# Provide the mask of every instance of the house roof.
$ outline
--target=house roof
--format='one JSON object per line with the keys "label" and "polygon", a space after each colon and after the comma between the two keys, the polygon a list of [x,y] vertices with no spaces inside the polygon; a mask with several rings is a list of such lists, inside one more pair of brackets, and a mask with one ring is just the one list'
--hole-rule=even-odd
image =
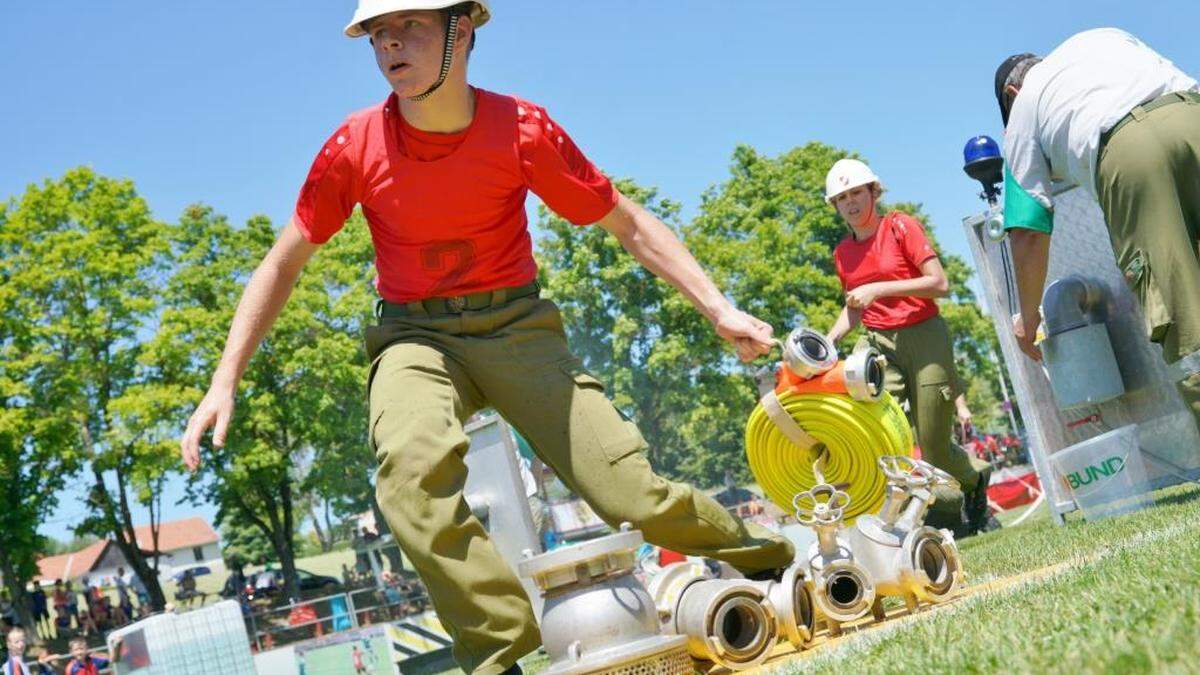
{"label": "house roof", "polygon": [[[179,549],[195,547],[218,542],[219,538],[217,533],[207,521],[198,516],[161,523],[159,529],[158,550],[162,552],[168,552]],[[135,534],[139,547],[146,550],[153,550],[153,541],[150,526],[146,525],[135,528]]]}
{"label": "house roof", "polygon": [[[76,579],[91,572],[113,542],[109,539],[104,539],[75,552],[45,557],[38,560],[39,571],[38,578],[42,580],[67,579]],[[166,554],[179,549],[184,549],[219,542],[219,536],[207,521],[197,516],[169,522],[160,523],[158,549],[162,553]],[[139,548],[149,556],[153,546],[150,525],[135,527],[135,534]]]}
{"label": "house roof", "polygon": [[79,551],[41,558],[37,562],[39,569],[38,578],[47,581],[58,579],[76,579],[90,572],[103,556],[111,542],[106,539],[94,543]]}

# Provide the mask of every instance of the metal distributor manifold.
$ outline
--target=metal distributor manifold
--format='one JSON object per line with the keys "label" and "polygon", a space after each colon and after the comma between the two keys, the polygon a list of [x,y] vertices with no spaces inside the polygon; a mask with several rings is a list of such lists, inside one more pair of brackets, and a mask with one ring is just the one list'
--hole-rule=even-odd
{"label": "metal distributor manifold", "polygon": [[[915,610],[920,602],[937,603],[949,600],[959,592],[962,579],[961,559],[950,531],[934,529],[923,524],[926,513],[935,500],[934,488],[941,485],[958,485],[950,475],[926,462],[903,456],[883,456],[877,461],[888,481],[886,498],[878,514],[860,516],[846,535],[856,560],[867,570],[874,582],[877,595],[902,597],[910,611]],[[882,606],[877,600],[873,610],[876,619],[884,619]]]}
{"label": "metal distributor manifold", "polygon": [[585,673],[690,675],[693,669],[686,636],[662,634],[655,605],[646,589],[632,573],[636,565],[635,551],[643,542],[642,534],[624,523],[619,533],[534,556],[530,552],[519,565],[519,574],[533,580],[543,599],[540,626],[544,645],[552,662],[544,672],[549,675],[580,675]]}
{"label": "metal distributor manifold", "polygon": [[778,638],[775,609],[766,596],[762,585],[742,579],[715,579],[703,564],[692,562],[678,562],[664,567],[649,583],[649,590],[658,611],[663,632],[685,637],[690,655],[732,670],[742,670],[760,664],[768,658]]}
{"label": "metal distributor manifold", "polygon": [[862,618],[870,612],[875,602],[875,587],[869,572],[858,563],[847,541],[841,536],[844,508],[850,504],[850,495],[826,483],[820,483],[808,491],[799,493],[793,499],[797,520],[815,531],[818,539],[809,549],[807,559],[813,591],[814,605],[825,619],[831,635],[840,635],[842,624]]}

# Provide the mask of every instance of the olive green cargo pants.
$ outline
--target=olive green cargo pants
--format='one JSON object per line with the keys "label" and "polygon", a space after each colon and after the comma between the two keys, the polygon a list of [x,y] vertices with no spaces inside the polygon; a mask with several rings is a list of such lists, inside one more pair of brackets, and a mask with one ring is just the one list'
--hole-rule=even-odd
{"label": "olive green cargo pants", "polygon": [[369,379],[371,442],[379,461],[376,495],[390,528],[426,584],[438,616],[454,640],[453,655],[465,672],[497,674],[540,645],[539,631],[524,591],[463,499],[468,443],[462,424],[474,412],[490,404],[528,440],[540,458],[607,523],[615,527],[626,520],[642,531],[647,541],[687,554],[714,557],[747,571],[786,566],[795,559],[791,543],[761,527],[744,524],[711,499],[686,484],[668,481],[653,472],[644,454],[647,445],[634,424],[623,418],[605,395],[601,383],[587,373],[568,349],[560,316],[553,303],[534,296],[476,311],[385,319],[367,331],[367,347],[372,363]]}
{"label": "olive green cargo pants", "polygon": [[[1164,359],[1169,363],[1200,349],[1200,102],[1191,99],[1145,111],[1138,107],[1131,114],[1132,119],[1115,132],[1104,146],[1098,159],[1097,184],[1100,205],[1105,216],[1118,265],[1139,300],[1145,317],[1147,337],[1162,346]],[[1180,392],[1200,423],[1200,376],[1193,376],[1180,385]]]}
{"label": "olive green cargo pants", "polygon": [[970,491],[978,485],[981,472],[989,466],[987,462],[971,456],[952,440],[952,427],[955,408],[954,403],[959,387],[950,336],[945,321],[938,315],[918,324],[895,330],[868,329],[855,348],[873,347],[886,357],[885,387],[902,406],[907,401],[908,415],[924,460],[949,473],[960,483],[961,489],[938,488],[937,500],[931,510],[931,522],[954,522],[961,510],[964,491]]}

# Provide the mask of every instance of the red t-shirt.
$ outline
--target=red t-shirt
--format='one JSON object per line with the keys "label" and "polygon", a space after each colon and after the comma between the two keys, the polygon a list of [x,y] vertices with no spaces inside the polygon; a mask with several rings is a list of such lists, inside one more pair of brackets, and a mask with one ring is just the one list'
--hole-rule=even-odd
{"label": "red t-shirt", "polygon": [[314,243],[324,243],[343,226],[356,204],[362,204],[376,250],[377,290],[384,299],[398,303],[431,297],[453,296],[529,283],[537,276],[525,209],[526,192],[533,190],[548,207],[577,226],[598,222],[613,209],[619,193],[542,108],[519,99],[475,89],[476,109],[470,127],[457,134],[429,134],[404,123],[394,94],[379,105],[351,115],[319,151],[298,199],[293,221],[304,237]]}
{"label": "red t-shirt", "polygon": [[[921,276],[920,265],[937,255],[926,238],[921,222],[907,214],[892,212],[885,216],[873,236],[863,241],[856,241],[851,234],[839,243],[834,252],[835,267],[844,290],[848,291],[868,283],[917,278]],[[862,323],[871,329],[890,330],[918,324],[938,314],[937,304],[931,299],[912,297],[884,297],[875,301],[863,312]]]}

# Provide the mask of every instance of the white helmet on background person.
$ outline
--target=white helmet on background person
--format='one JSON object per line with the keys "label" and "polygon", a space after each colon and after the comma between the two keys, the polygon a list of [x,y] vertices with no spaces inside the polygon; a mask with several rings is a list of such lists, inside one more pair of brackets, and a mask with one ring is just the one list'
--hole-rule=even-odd
{"label": "white helmet on background person", "polygon": [[[364,22],[382,15],[402,11],[431,10],[442,10],[461,4],[464,0],[358,0],[358,7],[351,21],[345,28],[345,35],[352,38],[363,37],[366,33],[362,26]],[[470,12],[470,16],[475,27],[479,28],[490,19],[490,9],[488,0],[474,0],[474,6]]]}
{"label": "white helmet on background person", "polygon": [[864,162],[855,159],[843,158],[834,163],[826,178],[826,191],[825,198],[826,202],[832,204],[835,197],[854,188],[875,183],[882,189],[882,182]]}

